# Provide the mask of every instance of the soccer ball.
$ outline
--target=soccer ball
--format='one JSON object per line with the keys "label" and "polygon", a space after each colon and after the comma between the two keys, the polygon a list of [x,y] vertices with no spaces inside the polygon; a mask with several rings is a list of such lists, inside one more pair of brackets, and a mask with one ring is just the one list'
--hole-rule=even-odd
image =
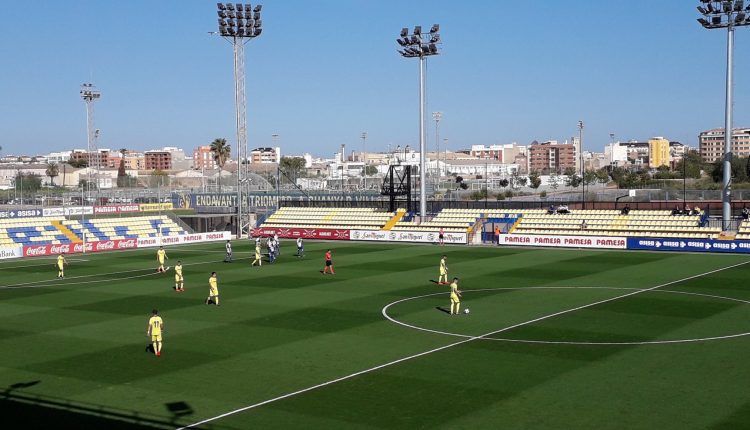
{"label": "soccer ball", "polygon": [[470,311],[467,307],[464,311],[464,314],[469,314],[470,312]]}

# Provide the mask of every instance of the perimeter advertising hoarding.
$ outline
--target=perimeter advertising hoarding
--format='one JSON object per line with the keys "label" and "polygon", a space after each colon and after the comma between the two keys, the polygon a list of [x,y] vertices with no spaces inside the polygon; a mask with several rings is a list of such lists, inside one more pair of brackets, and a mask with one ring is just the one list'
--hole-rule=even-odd
{"label": "perimeter advertising hoarding", "polygon": [[[84,252],[84,243],[73,243],[70,244],[27,245],[23,247],[23,257],[33,257]],[[85,252],[97,252],[138,248],[137,239],[126,239],[112,240],[93,242],[87,242],[85,245]]]}
{"label": "perimeter advertising hoarding", "polygon": [[302,228],[281,228],[265,227],[263,228],[257,228],[252,230],[252,237],[265,237],[277,235],[281,238],[290,238],[294,239],[299,238],[308,239],[331,240],[350,240],[350,230],[334,229]]}
{"label": "perimeter advertising hoarding", "polygon": [[[350,240],[363,241],[386,241],[405,242],[436,243],[440,240],[437,232],[411,231],[363,230],[351,230],[350,236]],[[467,233],[444,232],[444,242],[451,244],[467,244]]]}
{"label": "perimeter advertising hoarding", "polygon": [[623,237],[599,236],[592,236],[544,235],[530,235],[508,234],[499,236],[499,245],[547,247],[584,248],[615,249],[627,249],[628,241]]}
{"label": "perimeter advertising hoarding", "polygon": [[223,241],[230,240],[232,236],[230,232],[224,231],[220,232],[215,232],[188,234],[175,236],[173,236],[137,238],[138,247],[141,248],[156,247],[166,245],[176,245],[215,241]]}
{"label": "perimeter advertising hoarding", "polygon": [[666,251],[700,252],[723,253],[750,253],[750,241],[734,240],[698,239],[672,238],[627,238],[628,249],[637,250]]}
{"label": "perimeter advertising hoarding", "polygon": [[[237,193],[172,193],[173,206],[178,209],[193,209],[199,213],[232,214],[236,212],[237,202]],[[379,194],[349,194],[345,196],[327,193],[323,194],[291,194],[287,193],[281,195],[281,201],[374,201],[380,198]],[[243,206],[252,210],[260,208],[273,208],[278,206],[278,195],[273,192],[252,192],[243,196]]]}

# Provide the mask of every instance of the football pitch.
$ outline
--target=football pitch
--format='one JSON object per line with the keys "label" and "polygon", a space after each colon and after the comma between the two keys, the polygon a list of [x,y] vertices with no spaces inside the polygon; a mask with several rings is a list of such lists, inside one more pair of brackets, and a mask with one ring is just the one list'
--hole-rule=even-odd
{"label": "football pitch", "polygon": [[[165,428],[240,429],[263,428],[349,429],[480,428],[536,429],[750,429],[750,261],[747,256],[605,251],[307,242],[305,259],[294,258],[294,243],[286,239],[278,263],[251,268],[249,243],[235,241],[235,262],[222,264],[224,243],[168,248],[169,265],[183,261],[186,292],[173,292],[174,272],[155,274],[155,249],[70,256],[65,280],[57,280],[53,259],[25,259],[0,263],[0,405],[7,428]],[[440,255],[448,255],[449,277],[459,276],[463,308],[471,313],[450,317],[448,287],[436,284]],[[165,323],[163,356],[147,352],[146,322],[152,309],[157,307]],[[221,307],[205,305],[210,271],[218,272]],[[324,251],[333,248],[336,275],[321,275]]]}

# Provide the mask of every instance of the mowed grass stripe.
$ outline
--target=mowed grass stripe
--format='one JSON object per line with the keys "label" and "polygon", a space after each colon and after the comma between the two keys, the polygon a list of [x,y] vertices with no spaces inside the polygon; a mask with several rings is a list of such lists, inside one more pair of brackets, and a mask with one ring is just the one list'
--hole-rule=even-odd
{"label": "mowed grass stripe", "polygon": [[[19,336],[10,326],[8,348],[35,352],[35,360],[23,361],[23,351],[7,363],[0,363],[0,387],[35,378],[42,382],[25,390],[44,394],[71,393],[73,399],[173,418],[164,405],[183,400],[195,412],[179,422],[212,415],[448,343],[445,337],[405,330],[383,320],[379,313],[383,305],[412,294],[446,290],[431,283],[441,254],[448,253],[451,274],[459,274],[469,287],[513,283],[523,286],[572,282],[598,277],[605,284],[609,273],[635,266],[643,279],[659,267],[656,257],[619,252],[616,259],[606,252],[536,250],[355,244],[307,243],[308,259],[296,260],[292,241],[285,241],[278,265],[250,268],[248,259],[221,265],[223,243],[201,248],[202,252],[184,252],[168,249],[171,266],[177,261],[205,263],[186,267],[187,293],[172,293],[173,273],[142,280],[110,281],[94,285],[70,285],[54,292],[20,290],[0,295],[0,328],[26,322],[7,318],[31,308],[42,310],[34,316],[50,327],[31,322],[32,334]],[[391,392],[395,388],[386,371],[382,384],[374,374],[361,389],[368,393],[333,389],[328,400],[358,410],[343,417],[321,411],[309,412],[310,405],[298,407],[277,406],[267,409],[274,419],[263,423],[268,427],[280,427],[281,417],[310,417],[311,428],[324,428],[331,423],[343,423],[351,427],[409,427],[422,415],[442,415],[439,402],[409,403],[406,399],[424,397],[422,389],[442,384],[441,372],[452,360],[441,361],[441,365],[425,369],[423,374],[404,374],[403,396],[394,398]],[[145,318],[153,305],[162,308],[166,323],[165,354],[160,360],[145,353]],[[109,259],[107,254],[90,256],[97,265],[80,268],[81,273],[104,275],[112,266],[153,267],[155,250]],[[468,404],[473,400],[480,406],[466,411],[478,415],[515,394],[513,386],[479,387],[476,392],[462,391]],[[696,268],[703,265],[723,266],[733,258],[701,262],[689,256],[652,254],[670,262],[660,276],[674,275],[673,266]],[[546,277],[507,278],[497,273],[523,265],[529,274],[547,266],[563,266],[570,259],[577,270],[566,272],[547,271]],[[224,300],[220,308],[202,305],[207,289],[205,283],[211,269],[220,272],[220,289]],[[485,357],[493,366],[475,369],[463,366],[467,381],[484,380],[483,371],[503,367],[493,349]],[[318,272],[322,267],[322,252],[332,246],[339,275],[325,277]],[[391,407],[371,408],[365,403],[370,396],[401,401],[401,417]],[[572,353],[563,357],[546,349],[527,371],[545,365],[543,357],[576,363],[581,359]],[[445,413],[443,422],[459,422],[467,414]],[[245,415],[235,428],[248,428],[256,413]],[[305,395],[294,401],[310,401],[314,410],[317,397]],[[216,423],[215,428],[234,427],[232,419]],[[236,254],[250,247],[245,243],[235,245]],[[357,415],[369,413],[382,415],[377,419]],[[589,270],[585,264],[587,257],[593,263]],[[427,418],[428,424],[442,420]],[[632,283],[646,282],[633,278]]]}

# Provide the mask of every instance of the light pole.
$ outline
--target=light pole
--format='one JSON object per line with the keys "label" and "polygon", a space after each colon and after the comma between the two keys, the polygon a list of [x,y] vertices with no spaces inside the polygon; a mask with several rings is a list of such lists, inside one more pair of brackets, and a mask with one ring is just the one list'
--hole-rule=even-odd
{"label": "light pole", "polygon": [[705,17],[697,19],[705,29],[727,29],[727,56],[726,79],[725,120],[725,134],[723,168],[722,217],[722,230],[729,230],[732,216],[731,211],[731,170],[732,150],[733,74],[734,33],[735,27],[745,26],[749,25],[750,5],[745,8],[744,0],[729,0],[725,1],[701,0],[702,5],[697,7],[698,11]]}
{"label": "light pole", "polygon": [[362,139],[363,149],[363,171],[364,185],[364,189],[368,188],[367,187],[367,181],[366,183],[367,175],[367,159],[366,146],[367,132],[362,132],[360,138]]}
{"label": "light pole", "polygon": [[611,142],[610,151],[610,163],[609,161],[610,171],[613,167],[614,159],[614,151],[615,137],[615,133],[610,132],[609,134]]}
{"label": "light pole", "polygon": [[90,200],[91,186],[91,171],[93,169],[97,178],[97,188],[98,184],[99,163],[100,157],[96,142],[100,131],[94,127],[94,102],[100,99],[101,93],[92,83],[85,83],[81,85],[80,95],[86,105],[87,131],[87,138],[88,178],[86,185],[88,197]]}
{"label": "light pole", "polygon": [[250,4],[217,3],[219,34],[233,46],[234,62],[234,83],[235,97],[237,152],[237,238],[242,237],[243,219],[242,185],[249,177],[249,166],[241,164],[243,160],[248,161],[247,131],[246,96],[245,87],[245,62],[244,45],[262,33],[261,9],[263,5],[256,5],[252,10]]}
{"label": "light pole", "polygon": [[427,200],[426,193],[426,183],[425,162],[426,152],[425,129],[425,59],[429,56],[438,55],[438,44],[440,44],[439,25],[434,23],[429,32],[429,35],[423,34],[421,26],[415,26],[413,33],[410,36],[408,28],[403,28],[400,33],[400,38],[396,40],[403,49],[398,51],[404,58],[419,58],[420,79],[419,83],[420,93],[419,106],[420,166],[419,170],[420,178],[420,224],[426,217]]}
{"label": "light pole", "polygon": [[[277,165],[276,179],[277,201],[276,207],[280,209],[281,191],[281,160],[279,156],[279,161]],[[278,146],[279,134],[275,133],[271,135],[272,139],[272,144],[275,151]]]}
{"label": "light pole", "polygon": [[581,177],[582,197],[581,204],[581,208],[585,210],[585,181],[583,180],[585,173],[584,161],[583,156],[583,146],[582,135],[584,127],[583,121],[578,120],[579,140],[579,154]]}
{"label": "light pole", "polygon": [[436,152],[437,163],[436,168],[437,175],[436,182],[436,190],[439,186],[440,180],[440,156],[439,123],[442,118],[443,112],[437,111],[432,113],[435,124],[435,130]]}

